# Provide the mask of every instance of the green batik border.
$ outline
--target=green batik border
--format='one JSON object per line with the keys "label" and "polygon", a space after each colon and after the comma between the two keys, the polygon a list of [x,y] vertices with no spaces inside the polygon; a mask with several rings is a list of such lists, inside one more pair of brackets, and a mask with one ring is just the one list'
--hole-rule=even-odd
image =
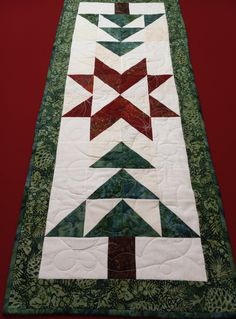
{"label": "green batik border", "polygon": [[[165,3],[170,34],[170,41],[172,60],[181,109],[181,117],[188,156],[192,182],[198,208],[201,228],[201,235],[209,283],[174,281],[126,280],[42,280],[37,278],[41,255],[46,216],[54,167],[63,100],[65,79],[67,71],[72,34],[79,0],[66,0],[60,20],[52,56],[43,100],[37,123],[30,167],[27,179],[11,264],[5,300],[4,312],[10,314],[48,314],[57,313],[114,315],[137,316],[153,316],[175,318],[189,317],[194,318],[214,318],[233,317],[236,313],[233,303],[235,299],[234,268],[219,192],[209,152],[208,145],[193,77],[188,51],[187,37],[177,0],[165,0],[155,1]],[[151,1],[124,1],[118,2],[153,2]],[[207,216],[201,212],[203,207],[207,212]],[[96,0],[102,2],[116,2],[105,0]]]}

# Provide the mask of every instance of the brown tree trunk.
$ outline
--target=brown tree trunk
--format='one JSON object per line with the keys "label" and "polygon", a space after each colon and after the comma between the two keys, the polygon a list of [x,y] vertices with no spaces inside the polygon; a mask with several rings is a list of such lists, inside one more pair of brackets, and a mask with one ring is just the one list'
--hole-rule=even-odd
{"label": "brown tree trunk", "polygon": [[136,277],[135,249],[135,237],[110,237],[108,245],[108,279],[135,279]]}

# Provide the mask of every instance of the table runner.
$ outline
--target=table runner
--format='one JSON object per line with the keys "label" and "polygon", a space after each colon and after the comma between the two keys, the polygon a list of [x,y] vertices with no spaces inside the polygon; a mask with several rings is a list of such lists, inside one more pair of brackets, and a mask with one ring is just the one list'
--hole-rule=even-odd
{"label": "table runner", "polygon": [[77,313],[86,314],[153,315],[167,317],[212,317],[233,315],[235,311],[235,287],[233,281],[233,267],[217,184],[211,162],[188,55],[186,36],[177,1],[166,0],[151,2],[92,2],[66,1],[57,34],[43,101],[37,124],[31,164],[27,180],[21,214],[12,261],[5,304],[5,313]]}

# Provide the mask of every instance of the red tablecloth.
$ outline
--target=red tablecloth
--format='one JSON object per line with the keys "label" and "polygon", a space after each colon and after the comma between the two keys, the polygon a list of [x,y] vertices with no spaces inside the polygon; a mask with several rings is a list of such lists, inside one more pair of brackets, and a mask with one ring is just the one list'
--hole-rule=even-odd
{"label": "red tablecloth", "polygon": [[[0,127],[1,151],[1,241],[2,247],[0,268],[1,281],[0,302],[1,306],[4,294],[10,260],[26,176],[31,155],[35,124],[42,97],[55,34],[58,20],[63,4],[63,0],[44,1],[40,0],[1,0],[0,6],[1,62],[1,123]],[[212,1],[196,0],[180,0],[183,15],[188,33],[190,53],[207,132],[211,152],[222,196],[226,219],[230,235],[234,256],[236,261],[236,230],[235,184],[236,178],[235,168],[236,158],[235,120],[236,116],[235,89],[236,63],[235,22],[236,2],[232,0],[216,0]]]}

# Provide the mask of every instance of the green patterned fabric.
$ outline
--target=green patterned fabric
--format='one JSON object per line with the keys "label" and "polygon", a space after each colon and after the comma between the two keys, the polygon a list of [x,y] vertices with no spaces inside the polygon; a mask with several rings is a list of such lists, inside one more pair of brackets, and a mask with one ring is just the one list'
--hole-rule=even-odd
{"label": "green patterned fabric", "polygon": [[106,182],[92,194],[89,197],[89,199],[114,198],[125,198],[146,199],[158,199],[156,195],[154,194],[144,186],[137,181],[128,173],[122,168],[119,172],[114,175]]}
{"label": "green patterned fabric", "polygon": [[86,202],[84,202],[80,205],[66,217],[54,228],[47,234],[47,237],[82,237],[84,232],[84,220],[85,212]]}
{"label": "green patterned fabric", "polygon": [[111,237],[128,236],[132,237],[136,236],[159,237],[159,234],[142,219],[126,202],[122,200],[122,201],[117,204],[112,211],[107,214],[85,237]]}
{"label": "green patterned fabric", "polygon": [[125,144],[122,142],[118,143],[113,149],[106,154],[92,165],[91,166],[91,167],[96,168],[100,168],[104,167],[109,168],[141,168],[139,169],[146,168],[154,168],[148,161],[143,158],[137,153],[131,149]]}
{"label": "green patterned fabric", "polygon": [[144,18],[145,26],[147,26],[155,21],[162,16],[164,15],[162,14],[154,14],[152,15],[144,15]]}
{"label": "green patterned fabric", "polygon": [[141,30],[143,29],[141,28],[100,28],[103,30],[119,41],[122,41],[132,35]]}
{"label": "green patterned fabric", "polygon": [[96,14],[80,14],[81,16],[97,26],[98,24],[98,15]]}
{"label": "green patterned fabric", "polygon": [[121,14],[117,15],[109,14],[103,14],[104,17],[114,23],[121,27],[123,27],[129,23],[130,23],[141,16],[142,15],[135,15]]}
{"label": "green patterned fabric", "polygon": [[[44,238],[48,206],[53,176],[64,94],[65,81],[67,73],[71,41],[80,0],[65,0],[64,8],[59,24],[50,65],[43,101],[37,122],[31,162],[26,184],[10,271],[3,311],[7,314],[63,314],[145,316],[153,316],[167,318],[227,318],[236,316],[236,298],[235,271],[224,218],[220,194],[210,156],[208,145],[189,57],[187,37],[179,6],[177,0],[162,0],[156,2],[164,2],[167,14],[173,66],[181,110],[181,117],[189,164],[192,185],[195,195],[197,208],[199,213],[201,237],[207,272],[208,282],[135,280],[87,280],[54,280],[38,279]],[[135,2],[152,2],[141,0],[135,0]],[[115,2],[110,0],[102,0],[102,2]]]}
{"label": "green patterned fabric", "polygon": [[124,42],[126,43],[120,42],[114,42],[98,41],[98,43],[99,43],[109,50],[118,55],[121,56],[125,54],[134,49],[142,44],[142,42]]}
{"label": "green patterned fabric", "polygon": [[160,202],[159,206],[161,219],[162,231],[162,236],[165,237],[171,237],[176,238],[180,237],[181,238],[198,237],[198,235],[189,227],[179,218],[167,207]]}

